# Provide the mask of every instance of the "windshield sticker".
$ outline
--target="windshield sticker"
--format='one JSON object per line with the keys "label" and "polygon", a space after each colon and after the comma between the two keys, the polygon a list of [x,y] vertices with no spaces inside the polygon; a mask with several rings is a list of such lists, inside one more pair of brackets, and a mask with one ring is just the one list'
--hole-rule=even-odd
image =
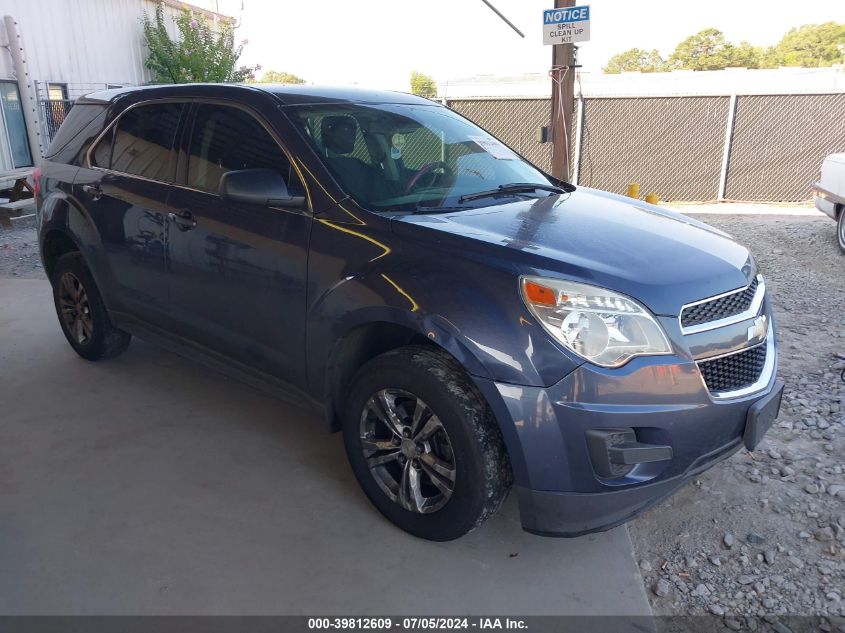
{"label": "windshield sticker", "polygon": [[517,160],[518,156],[503,144],[497,140],[491,137],[469,136],[468,138],[477,145],[494,158],[502,160]]}

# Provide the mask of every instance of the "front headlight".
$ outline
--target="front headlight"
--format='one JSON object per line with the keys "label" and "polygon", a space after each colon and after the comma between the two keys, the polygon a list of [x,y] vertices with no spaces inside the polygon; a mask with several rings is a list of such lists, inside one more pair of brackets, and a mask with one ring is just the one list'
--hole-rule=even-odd
{"label": "front headlight", "polygon": [[603,367],[619,367],[635,356],[667,354],[671,352],[671,347],[663,330],[648,310],[634,300],[604,288],[568,281],[526,276],[521,278],[521,294],[527,307],[549,334],[574,353],[590,362]]}

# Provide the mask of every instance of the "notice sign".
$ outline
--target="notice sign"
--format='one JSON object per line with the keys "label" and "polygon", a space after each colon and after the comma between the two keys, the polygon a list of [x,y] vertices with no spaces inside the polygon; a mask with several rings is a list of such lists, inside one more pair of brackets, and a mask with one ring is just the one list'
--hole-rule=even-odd
{"label": "notice sign", "polygon": [[543,16],[543,43],[548,45],[576,43],[590,40],[590,6],[580,6],[545,10]]}

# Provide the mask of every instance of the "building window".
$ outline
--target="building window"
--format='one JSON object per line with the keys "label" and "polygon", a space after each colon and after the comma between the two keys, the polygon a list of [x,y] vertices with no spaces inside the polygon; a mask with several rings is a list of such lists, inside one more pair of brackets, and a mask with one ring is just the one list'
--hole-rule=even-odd
{"label": "building window", "polygon": [[64,101],[68,100],[67,84],[55,83],[48,83],[47,90],[49,100],[54,101]]}
{"label": "building window", "polygon": [[16,82],[2,81],[0,85],[0,111],[3,121],[3,125],[11,156],[13,168],[18,168],[32,166],[33,164],[22,106]]}

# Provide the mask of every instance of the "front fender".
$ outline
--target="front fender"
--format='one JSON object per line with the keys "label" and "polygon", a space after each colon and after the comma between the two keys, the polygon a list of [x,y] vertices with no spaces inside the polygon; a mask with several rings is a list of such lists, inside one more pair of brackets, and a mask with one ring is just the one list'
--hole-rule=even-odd
{"label": "front fender", "polygon": [[[470,374],[490,378],[490,373],[452,322],[438,314],[424,314],[418,311],[410,310],[397,299],[395,304],[389,304],[390,298],[378,282],[370,284],[368,279],[346,279],[309,312],[307,343],[309,364],[313,370],[313,375],[309,382],[314,388],[320,388],[324,382],[320,370],[326,367],[333,354],[349,333],[361,327],[382,324],[398,326],[416,335],[423,336],[456,358]],[[356,305],[356,298],[377,296],[385,302],[380,305]]]}
{"label": "front fender", "polygon": [[553,385],[579,365],[560,350],[530,315],[519,297],[518,284],[519,272],[507,263],[500,263],[487,255],[449,248],[434,240],[424,242],[393,234],[388,218],[356,210],[354,223],[322,219],[313,224],[309,262],[306,352],[309,366],[309,383],[315,395],[324,383],[325,367],[334,345],[353,329],[367,323],[384,322],[403,326],[440,346],[461,362],[469,374],[505,383],[541,386]]}

